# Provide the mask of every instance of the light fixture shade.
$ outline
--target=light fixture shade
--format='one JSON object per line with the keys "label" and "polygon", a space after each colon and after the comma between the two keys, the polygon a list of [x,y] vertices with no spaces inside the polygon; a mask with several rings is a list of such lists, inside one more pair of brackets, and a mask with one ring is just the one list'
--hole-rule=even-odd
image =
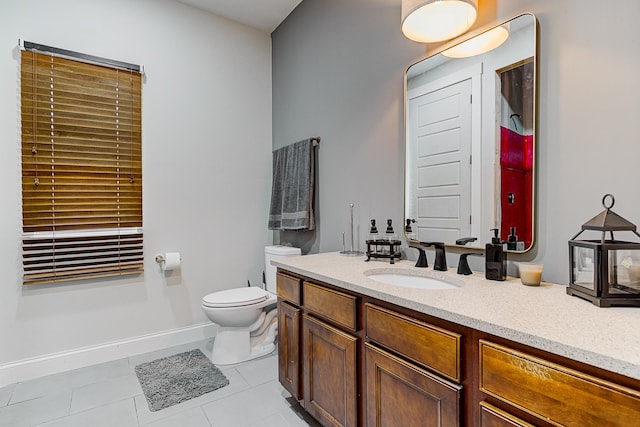
{"label": "light fixture shade", "polygon": [[451,39],[467,31],[475,22],[477,15],[477,0],[402,0],[402,32],[408,38],[414,41],[426,43],[438,42]]}
{"label": "light fixture shade", "polygon": [[464,58],[479,55],[490,51],[502,45],[509,37],[509,31],[503,26],[499,26],[479,35],[476,36],[471,39],[450,48],[442,52],[443,55],[452,58]]}

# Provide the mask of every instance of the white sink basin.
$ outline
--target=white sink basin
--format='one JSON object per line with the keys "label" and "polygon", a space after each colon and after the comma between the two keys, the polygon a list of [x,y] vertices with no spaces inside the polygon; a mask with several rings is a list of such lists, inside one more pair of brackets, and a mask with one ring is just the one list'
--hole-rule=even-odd
{"label": "white sink basin", "polygon": [[437,279],[430,277],[398,273],[376,273],[367,275],[367,277],[375,281],[390,285],[413,288],[432,290],[437,290],[454,289],[459,288],[459,286]]}

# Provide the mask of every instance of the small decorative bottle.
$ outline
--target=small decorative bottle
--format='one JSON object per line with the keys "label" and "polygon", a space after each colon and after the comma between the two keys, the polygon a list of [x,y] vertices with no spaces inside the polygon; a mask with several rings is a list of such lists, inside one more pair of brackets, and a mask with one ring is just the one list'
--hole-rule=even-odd
{"label": "small decorative bottle", "polygon": [[[387,227],[385,233],[384,239],[390,243],[392,243],[396,241],[397,240],[397,236],[393,228],[392,223],[392,219],[388,219],[387,222]],[[384,246],[384,253],[388,255],[391,254],[391,246],[387,247],[388,246]]]}
{"label": "small decorative bottle", "polygon": [[416,220],[414,219],[406,219],[405,234],[408,241],[413,241],[417,240],[417,236],[415,232],[413,230],[411,226],[411,224],[416,222]]}
{"label": "small decorative bottle", "polygon": [[387,222],[387,226],[385,234],[385,239],[389,241],[390,242],[396,241],[397,240],[397,236],[393,228],[392,223],[392,219],[388,219]]}
{"label": "small decorative bottle", "polygon": [[[375,219],[371,219],[371,226],[369,231],[368,240],[373,243],[378,242],[381,238],[380,233],[379,233],[376,225],[376,221]],[[375,245],[375,253],[378,253],[379,249],[378,245]]]}

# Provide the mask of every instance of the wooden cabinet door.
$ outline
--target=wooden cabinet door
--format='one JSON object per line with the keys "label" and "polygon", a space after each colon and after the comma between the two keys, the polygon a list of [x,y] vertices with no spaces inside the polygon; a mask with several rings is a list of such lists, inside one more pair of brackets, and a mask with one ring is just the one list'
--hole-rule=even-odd
{"label": "wooden cabinet door", "polygon": [[279,380],[283,387],[294,397],[299,400],[302,399],[302,389],[300,381],[300,355],[299,351],[300,347],[299,339],[300,335],[301,310],[290,304],[284,301],[280,300],[278,304],[278,364]]}
{"label": "wooden cabinet door", "polygon": [[448,427],[460,425],[460,400],[461,386],[449,382],[415,365],[409,363],[366,342],[365,347],[366,402],[366,426],[371,427]]}
{"label": "wooden cabinet door", "polygon": [[325,426],[357,427],[357,361],[356,356],[357,338],[343,332],[304,313],[303,319],[304,403],[305,410]]}

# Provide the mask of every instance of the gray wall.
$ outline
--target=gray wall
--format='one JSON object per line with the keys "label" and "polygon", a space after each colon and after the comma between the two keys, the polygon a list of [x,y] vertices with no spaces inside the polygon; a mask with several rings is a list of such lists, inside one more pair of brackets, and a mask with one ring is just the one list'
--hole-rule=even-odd
{"label": "gray wall", "polygon": [[[341,234],[348,229],[348,203],[356,204],[355,222],[359,225],[358,241],[362,250],[369,218],[377,218],[381,224],[387,218],[393,218],[399,231],[403,215],[403,73],[408,66],[436,48],[415,43],[403,38],[400,29],[400,0],[304,0],[273,34],[273,147],[277,148],[309,136],[322,136],[318,155],[318,229],[313,233],[274,233],[274,240],[302,246],[305,252],[325,252],[342,249]],[[619,0],[614,8],[606,4],[576,0],[480,0],[480,15],[475,27],[503,21],[524,12],[536,13],[539,23],[539,100],[537,206],[537,243],[532,251],[513,260],[536,260],[545,263],[544,280],[560,283],[568,282],[567,240],[580,229],[581,224],[602,210],[600,201],[603,194],[610,192],[616,195],[615,211],[635,223],[640,223],[640,203],[637,186],[640,181],[640,145],[634,125],[640,116],[640,85],[635,83],[640,65],[640,33],[634,29],[640,18],[640,1]],[[454,266],[458,256],[450,254],[449,263]]]}

